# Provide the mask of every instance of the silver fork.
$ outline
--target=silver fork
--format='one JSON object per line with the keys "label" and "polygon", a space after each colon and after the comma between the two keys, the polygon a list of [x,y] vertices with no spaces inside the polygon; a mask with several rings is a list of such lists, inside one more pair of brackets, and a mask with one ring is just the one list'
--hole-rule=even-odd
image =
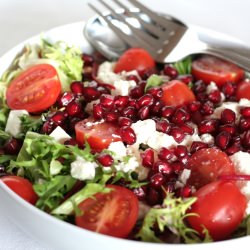
{"label": "silver fork", "polygon": [[179,20],[169,15],[161,15],[152,11],[138,1],[136,0],[128,0],[136,10],[136,11],[119,0],[110,0],[120,7],[119,9],[115,9],[105,0],[98,0],[109,12],[103,12],[97,7],[90,3],[89,6],[100,16],[105,20],[111,30],[116,34],[131,47],[140,47],[147,50],[157,62],[171,63],[182,59],[189,55],[204,53],[214,55],[233,62],[246,70],[250,71],[250,48],[241,43],[231,43],[225,40],[224,44],[220,42],[216,44],[210,44],[201,40],[197,34],[197,30],[187,26]]}

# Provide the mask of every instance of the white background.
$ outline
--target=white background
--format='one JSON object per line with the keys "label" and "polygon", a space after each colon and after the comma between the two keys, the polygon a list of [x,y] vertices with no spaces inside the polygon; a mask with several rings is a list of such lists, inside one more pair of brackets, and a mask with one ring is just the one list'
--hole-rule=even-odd
{"label": "white background", "polygon": [[[40,33],[58,25],[85,20],[91,17],[94,13],[88,8],[86,0],[0,0],[0,56],[16,45],[20,42],[32,36]],[[213,29],[231,35],[244,41],[250,46],[250,1],[246,0],[210,0],[206,1],[198,0],[144,0],[143,2],[154,10],[167,13],[179,18],[186,23],[199,25]],[[7,219],[7,214],[0,214],[0,249],[3,250],[13,249],[18,250],[42,250],[49,249],[44,247],[42,243],[38,243],[29,235],[25,234]],[[0,207],[1,205],[1,196],[0,198]],[[93,4],[93,0],[89,1]]]}

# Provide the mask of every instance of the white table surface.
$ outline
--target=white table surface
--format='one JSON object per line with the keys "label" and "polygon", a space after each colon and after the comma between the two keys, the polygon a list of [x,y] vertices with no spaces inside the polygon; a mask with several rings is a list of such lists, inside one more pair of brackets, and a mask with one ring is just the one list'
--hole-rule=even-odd
{"label": "white table surface", "polygon": [[[20,42],[28,38],[41,32],[56,26],[88,19],[94,14],[87,6],[87,0],[0,0],[0,56]],[[152,7],[152,9],[170,14],[179,18],[184,22],[199,25],[219,31],[231,35],[244,41],[250,45],[250,17],[249,13],[250,7],[250,0],[211,0],[207,1],[195,0],[143,0],[145,4]],[[26,234],[9,221],[6,214],[0,213],[0,249],[3,250],[13,249],[18,250],[47,250],[44,244],[33,239],[32,236]],[[94,2],[93,0],[88,2]]]}

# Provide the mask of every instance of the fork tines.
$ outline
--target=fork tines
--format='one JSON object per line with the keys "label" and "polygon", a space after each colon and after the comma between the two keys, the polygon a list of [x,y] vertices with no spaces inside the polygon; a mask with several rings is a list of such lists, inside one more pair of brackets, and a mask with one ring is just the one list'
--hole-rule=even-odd
{"label": "fork tines", "polygon": [[89,5],[97,14],[101,16],[112,30],[123,40],[132,47],[140,47],[146,49],[154,58],[158,58],[159,56],[174,39],[174,42],[178,41],[185,31],[185,26],[181,23],[170,17],[166,15],[162,16],[152,11],[139,2],[135,0],[126,0],[131,3],[129,7],[124,3],[119,0],[110,0],[121,8],[115,9],[108,4],[106,0],[96,0],[103,5],[110,12],[103,12],[93,4],[89,3]]}

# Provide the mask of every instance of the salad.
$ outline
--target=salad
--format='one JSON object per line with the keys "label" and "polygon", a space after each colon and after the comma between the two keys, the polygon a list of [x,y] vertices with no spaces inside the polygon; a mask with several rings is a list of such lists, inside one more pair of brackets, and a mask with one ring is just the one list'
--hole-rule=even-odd
{"label": "salad", "polygon": [[109,62],[96,53],[89,55],[61,41],[53,43],[41,38],[41,44],[26,45],[0,80],[0,180],[29,203],[59,219],[91,231],[116,237],[140,241],[164,243],[196,243],[216,241],[245,236],[250,233],[250,86],[247,73],[232,63],[207,55],[186,58],[182,61],[171,64],[158,65],[147,52],[140,48],[132,48],[127,51],[115,62]]}

